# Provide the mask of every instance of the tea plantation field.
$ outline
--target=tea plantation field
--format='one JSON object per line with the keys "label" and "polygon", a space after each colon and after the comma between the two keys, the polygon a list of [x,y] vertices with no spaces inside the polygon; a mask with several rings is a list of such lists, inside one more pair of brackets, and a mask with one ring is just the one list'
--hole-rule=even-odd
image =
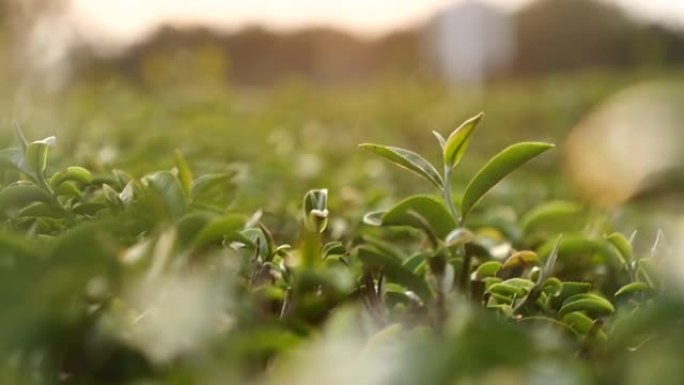
{"label": "tea plantation field", "polygon": [[[650,74],[588,74],[499,83],[484,90],[454,90],[417,80],[389,78],[362,89],[318,89],[293,81],[273,90],[235,89],[204,83],[148,88],[115,80],[77,85],[59,94],[2,104],[0,151],[0,384],[543,384],[682,384],[684,377],[679,358],[684,354],[684,312],[678,242],[657,224],[658,216],[630,203],[607,207],[582,199],[564,174],[566,135],[607,98],[629,84],[655,78]],[[667,75],[673,83],[681,74]]]}

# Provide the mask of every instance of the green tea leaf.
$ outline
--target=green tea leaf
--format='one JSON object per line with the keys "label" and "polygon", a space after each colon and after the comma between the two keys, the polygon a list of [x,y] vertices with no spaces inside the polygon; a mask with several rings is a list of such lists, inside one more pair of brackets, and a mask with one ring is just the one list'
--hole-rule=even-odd
{"label": "green tea leaf", "polygon": [[382,216],[382,226],[405,226],[423,229],[423,225],[412,213],[419,215],[428,223],[432,231],[440,238],[445,238],[456,226],[456,222],[442,203],[438,200],[430,196],[418,195],[409,198],[399,203]]}
{"label": "green tea leaf", "polygon": [[633,257],[633,249],[631,244],[629,240],[622,234],[617,232],[611,234],[606,238],[619,252],[624,262],[628,262],[632,261]]}
{"label": "green tea leaf", "polygon": [[637,281],[623,286],[616,292],[614,296],[616,297],[627,294],[631,294],[639,292],[653,292],[654,288],[649,285],[649,284],[645,282]]}
{"label": "green tea leaf", "polygon": [[66,181],[59,184],[59,185],[55,191],[55,194],[61,196],[68,196],[73,197],[78,196],[80,195],[80,191],[76,184],[70,181]]}
{"label": "green tea leaf", "polygon": [[489,261],[480,265],[475,272],[474,277],[477,280],[481,280],[486,277],[494,277],[502,267],[502,263],[495,261]]}
{"label": "green tea leaf", "polygon": [[182,153],[178,149],[175,152],[175,159],[176,165],[178,172],[178,178],[185,194],[188,198],[191,194],[192,186],[193,179],[194,179],[192,171],[186,159]]}
{"label": "green tea leaf", "polygon": [[40,202],[47,203],[51,202],[52,198],[46,191],[32,184],[25,185],[13,185],[0,190],[0,217],[5,215],[9,211],[13,209],[16,210],[20,209],[34,202]]}
{"label": "green tea leaf", "polygon": [[317,189],[308,191],[305,195],[303,204],[304,220],[306,227],[311,231],[321,233],[325,231],[328,221],[328,213],[327,205],[328,189]]}
{"label": "green tea leaf", "polygon": [[591,283],[583,282],[566,281],[561,284],[560,292],[551,299],[551,303],[554,308],[560,308],[565,301],[566,300],[571,297],[578,294],[588,293],[592,287]]}
{"label": "green tea leaf", "polygon": [[203,227],[195,237],[192,243],[192,247],[199,249],[214,244],[219,244],[225,240],[237,239],[239,237],[238,232],[244,227],[245,219],[242,215],[231,214],[213,220]]}
{"label": "green tea leaf", "polygon": [[585,314],[581,312],[572,312],[565,315],[562,319],[563,323],[567,325],[575,332],[581,335],[585,335],[590,331],[593,326],[593,320]]}
{"label": "green tea leaf", "polygon": [[[67,167],[67,168],[63,174],[63,180],[69,180],[77,182],[83,185],[87,185],[94,179],[90,171],[82,167],[75,166]],[[52,184],[52,177],[51,182]]]}
{"label": "green tea leaf", "polygon": [[224,173],[215,173],[203,175],[195,179],[192,183],[190,189],[190,201],[195,204],[201,204],[224,209],[228,207],[234,197],[232,193],[235,189],[234,172],[226,172]]}
{"label": "green tea leaf", "polygon": [[596,294],[588,293],[584,294],[578,294],[566,299],[559,311],[561,317],[571,312],[582,311],[592,314],[600,315],[611,314],[615,312],[614,306],[606,299]]}
{"label": "green tea leaf", "polygon": [[173,218],[180,218],[186,211],[186,199],[179,181],[171,172],[165,171],[161,171],[146,177],[145,179],[151,190],[155,192],[156,197],[162,202],[168,214]]}
{"label": "green tea leaf", "polygon": [[426,299],[430,296],[430,290],[424,278],[415,274],[394,257],[390,256],[371,246],[363,245],[357,248],[357,256],[366,267],[372,270],[376,270],[382,272],[389,280],[402,285],[419,295],[421,298]]}
{"label": "green tea leaf", "polygon": [[[560,241],[558,249],[558,256],[562,259],[572,256],[590,255],[598,255],[609,260],[621,260],[621,258],[606,240],[602,239],[591,239],[581,235],[572,235],[564,236]],[[549,241],[538,248],[537,253],[542,257],[546,257],[551,254],[555,246],[556,241]]]}
{"label": "green tea leaf", "polygon": [[367,149],[388,160],[389,160],[402,167],[412,171],[428,179],[433,184],[440,189],[443,188],[443,182],[441,176],[431,164],[421,156],[411,151],[400,148],[375,144],[366,143],[358,146]]}
{"label": "green tea leaf", "polygon": [[35,141],[29,144],[26,150],[26,156],[27,166],[38,180],[45,180],[45,173],[47,166],[47,156],[48,148],[55,145],[56,137],[52,136],[39,141]]}
{"label": "green tea leaf", "polygon": [[528,161],[548,150],[554,147],[554,145],[545,143],[535,142],[523,142],[511,146],[503,150],[488,161],[478,172],[469,183],[465,190],[461,204],[461,212],[464,219],[470,211],[485,195],[494,186],[507,175]]}
{"label": "green tea leaf", "polygon": [[443,158],[445,166],[452,168],[457,166],[460,162],[468,147],[473,131],[483,117],[482,112],[476,116],[469,119],[450,134],[444,145]]}
{"label": "green tea leaf", "polygon": [[562,221],[568,221],[581,212],[582,206],[574,202],[560,201],[550,201],[542,204],[536,207],[523,216],[520,223],[522,228],[526,233],[536,229],[546,229],[551,222],[556,223]]}
{"label": "green tea leaf", "polygon": [[8,148],[0,150],[0,169],[5,168],[11,168],[20,171],[31,178],[35,181],[35,179],[31,171],[28,166],[25,155],[25,151],[20,148]]}

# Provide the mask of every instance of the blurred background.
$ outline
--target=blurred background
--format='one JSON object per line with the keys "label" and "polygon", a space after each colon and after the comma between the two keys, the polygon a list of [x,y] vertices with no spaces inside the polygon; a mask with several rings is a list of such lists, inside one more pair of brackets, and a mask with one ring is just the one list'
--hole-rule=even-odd
{"label": "blurred background", "polygon": [[[357,148],[359,143],[372,142],[408,148],[437,163],[442,155],[432,129],[446,136],[465,120],[481,112],[486,113],[454,178],[454,196],[462,194],[467,182],[490,157],[513,142],[535,140],[555,143],[558,147],[503,180],[470,216],[468,226],[495,240],[491,247],[514,251],[506,239],[517,239],[532,248],[569,231],[603,243],[608,228],[631,236],[640,270],[645,256],[673,255],[657,266],[681,289],[684,271],[684,0],[0,0],[0,149],[17,145],[11,125],[18,123],[31,141],[55,135],[47,176],[72,165],[86,166],[97,176],[130,174],[135,177],[175,167],[175,149],[185,155],[196,175],[223,172],[235,178],[218,187],[221,203],[232,202],[228,209],[262,221],[277,240],[310,253],[309,238],[301,236],[301,197],[312,188],[329,189],[330,222],[327,238],[356,246],[364,236],[381,234],[360,222],[365,212],[387,209],[411,193],[437,193],[429,184]],[[475,318],[457,308],[453,335],[410,350],[410,360],[397,361],[392,349],[360,352],[366,341],[357,323],[330,322],[331,342],[314,343],[291,367],[295,370],[284,381],[270,359],[313,331],[306,318],[290,317],[290,286],[261,291],[263,271],[250,276],[258,252],[238,274],[233,253],[169,262],[169,274],[135,285],[149,259],[161,268],[172,256],[175,230],[125,231],[131,236],[110,244],[128,224],[112,215],[56,237],[56,247],[41,236],[15,238],[1,231],[0,264],[0,351],[16,352],[0,362],[0,384],[54,383],[32,379],[42,366],[54,364],[60,383],[89,383],[68,375],[80,372],[111,384],[151,373],[160,380],[131,384],[231,383],[227,374],[268,370],[267,384],[360,383],[354,376],[365,372],[387,377],[408,361],[418,377],[442,366],[458,371],[480,370],[483,361],[511,357],[513,368],[532,356],[542,369],[534,382],[510,372],[492,371],[481,383],[591,383],[571,352],[559,354],[561,342],[541,332],[532,341],[509,324]],[[626,384],[682,384],[683,308],[681,300],[663,301],[629,328],[600,359],[589,358],[600,378],[623,377]],[[561,262],[572,280],[590,279],[608,296],[624,281],[593,244],[584,242]],[[341,300],[324,292],[303,274],[302,293],[326,300],[300,306],[316,310],[317,323]],[[355,279],[329,271],[330,286],[347,296]],[[391,241],[428,259],[408,232],[396,232]],[[522,232],[530,213],[552,223]],[[2,375],[24,367],[31,377],[25,383]],[[396,383],[446,383],[403,376]],[[663,332],[654,344],[633,345],[631,341],[650,341],[652,331]],[[619,319],[632,319],[632,307],[621,306]],[[452,349],[465,364],[451,366]],[[141,323],[149,308],[161,310]],[[148,211],[142,208],[134,213],[147,221]],[[594,334],[602,325],[596,321],[586,333]],[[0,175],[0,188],[14,180]],[[43,258],[42,246],[57,258]],[[85,292],[93,305],[77,299]]]}
{"label": "blurred background", "polygon": [[513,141],[534,139],[556,142],[561,148],[547,160],[538,162],[518,178],[530,182],[501,187],[498,192],[524,204],[552,197],[578,197],[603,208],[613,208],[633,199],[675,207],[683,182],[681,146],[682,80],[684,60],[684,3],[677,0],[484,0],[362,1],[254,0],[247,3],[228,0],[165,1],[157,0],[4,0],[1,9],[0,141],[11,142],[10,121],[17,121],[34,136],[58,135],[57,159],[74,159],[96,169],[124,168],[140,175],[157,167],[172,167],[175,147],[184,152],[202,169],[221,168],[228,164],[243,171],[242,202],[249,206],[270,205],[276,208],[313,186],[326,186],[351,196],[377,188],[384,194],[422,190],[410,177],[387,171],[383,165],[356,150],[357,143],[371,141],[409,147],[437,160],[438,154],[431,129],[447,134],[463,120],[483,110],[487,115],[460,177],[463,182],[494,152]]}

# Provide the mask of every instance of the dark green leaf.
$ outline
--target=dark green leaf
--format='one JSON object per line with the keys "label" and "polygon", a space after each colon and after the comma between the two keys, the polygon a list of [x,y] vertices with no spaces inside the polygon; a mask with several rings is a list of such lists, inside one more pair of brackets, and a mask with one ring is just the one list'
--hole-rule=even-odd
{"label": "dark green leaf", "polygon": [[357,248],[357,254],[359,259],[368,269],[380,271],[391,281],[403,285],[410,290],[414,292],[424,299],[428,299],[430,291],[424,278],[415,274],[393,257],[388,255],[373,247],[364,245]]}
{"label": "dark green leaf", "polygon": [[242,215],[227,215],[213,220],[203,227],[195,237],[192,244],[193,248],[202,248],[214,244],[220,244],[225,240],[233,240],[238,238],[239,236],[238,232],[242,229],[245,223],[245,219]]}
{"label": "dark green leaf", "polygon": [[456,227],[456,222],[441,202],[430,196],[419,195],[411,197],[401,202],[382,216],[382,226],[405,226],[423,229],[423,224],[412,213],[416,214],[425,219],[425,220],[434,234],[443,239]]}

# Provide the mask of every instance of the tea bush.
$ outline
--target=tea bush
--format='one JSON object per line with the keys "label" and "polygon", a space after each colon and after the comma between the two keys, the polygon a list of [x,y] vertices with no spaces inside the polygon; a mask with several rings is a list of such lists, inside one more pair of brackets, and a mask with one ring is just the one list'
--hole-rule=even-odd
{"label": "tea bush", "polygon": [[306,193],[297,214],[241,211],[234,203],[239,171],[231,169],[199,175],[181,152],[175,152],[175,167],[137,177],[120,170],[95,170],[74,166],[52,169],[48,152],[57,143],[54,137],[30,142],[16,125],[17,146],[0,151],[0,358],[0,379],[7,384],[204,384],[227,383],[282,384],[617,383],[682,383],[684,376],[676,359],[682,355],[684,305],[657,273],[670,250],[660,234],[646,253],[633,247],[635,236],[615,232],[597,213],[571,201],[547,201],[522,214],[487,205],[486,194],[513,171],[554,147],[537,141],[513,144],[494,156],[455,195],[453,178],[483,115],[477,115],[445,137],[435,132],[441,155],[440,168],[408,149],[368,143],[359,146],[418,175],[436,194],[413,195],[393,204],[384,199],[367,200],[369,207],[385,204],[389,207],[341,223],[328,205],[328,196],[340,192],[317,188]]}

